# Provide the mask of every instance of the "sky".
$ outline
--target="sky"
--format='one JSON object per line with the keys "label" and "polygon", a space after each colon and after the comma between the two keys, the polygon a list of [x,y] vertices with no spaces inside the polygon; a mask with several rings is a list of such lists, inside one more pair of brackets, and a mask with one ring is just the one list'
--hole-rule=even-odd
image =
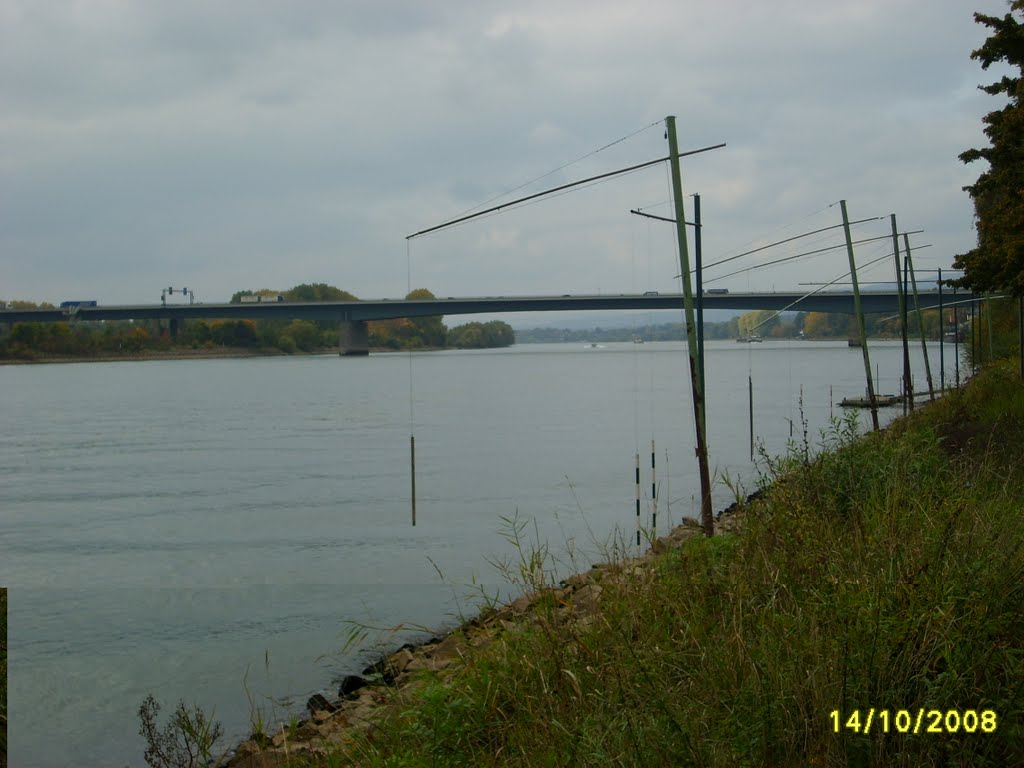
{"label": "sky", "polygon": [[[883,238],[856,246],[862,281],[891,279],[890,213],[910,236],[919,269],[946,268],[975,242],[972,203],[964,190],[984,168],[959,162],[961,151],[986,145],[981,118],[1005,103],[977,89],[999,77],[969,58],[988,34],[972,13],[1005,14],[1004,0],[835,0],[606,2],[599,0],[540,2],[257,0],[0,0],[0,300],[96,300],[101,304],[155,304],[164,288],[190,288],[198,302],[226,302],[234,292],[324,282],[366,298],[395,298],[422,286],[441,296],[495,296],[679,291],[679,262],[672,225],[631,214],[632,209],[673,216],[666,163],[410,239],[406,236],[472,211],[668,154],[664,117],[676,115],[681,150],[726,145],[682,160],[683,192],[701,197],[705,265],[842,221],[838,200],[846,199],[850,220],[884,218],[853,226],[853,239]],[[786,290],[837,278],[849,269],[844,248],[723,277],[728,272],[844,242],[835,228],[707,269],[708,286],[733,290]]]}

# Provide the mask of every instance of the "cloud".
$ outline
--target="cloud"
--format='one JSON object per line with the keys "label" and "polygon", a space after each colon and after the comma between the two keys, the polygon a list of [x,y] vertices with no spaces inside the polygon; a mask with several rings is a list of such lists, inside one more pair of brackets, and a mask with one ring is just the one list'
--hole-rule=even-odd
{"label": "cloud", "polygon": [[[960,151],[984,144],[980,116],[1000,105],[973,86],[992,78],[968,58],[985,36],[968,10],[922,0],[750,3],[599,2],[443,3],[188,1],[49,3],[6,1],[0,8],[0,251],[1,297],[57,301],[85,291],[108,303],[152,300],[154,287],[188,281],[211,302],[244,287],[285,287],[306,280],[333,282],[362,296],[404,293],[404,236],[505,193],[523,194],[665,154],[662,125],[637,130],[676,113],[684,149],[726,141],[728,148],[684,161],[684,189],[702,194],[709,253],[722,253],[785,227],[798,227],[842,197],[865,216],[895,212],[931,237],[946,263],[973,243],[970,201],[960,188],[979,171],[958,163]],[[419,272],[438,293],[557,293],[628,287],[634,280],[630,245],[645,231],[628,209],[668,201],[665,170],[655,168],[413,242]],[[652,289],[671,290],[674,253],[670,233],[657,231],[658,280]],[[776,283],[800,278],[799,269],[773,272]],[[808,266],[826,278],[840,262]],[[505,248],[510,257],[498,262],[488,252]],[[983,12],[1006,11],[994,0]]]}

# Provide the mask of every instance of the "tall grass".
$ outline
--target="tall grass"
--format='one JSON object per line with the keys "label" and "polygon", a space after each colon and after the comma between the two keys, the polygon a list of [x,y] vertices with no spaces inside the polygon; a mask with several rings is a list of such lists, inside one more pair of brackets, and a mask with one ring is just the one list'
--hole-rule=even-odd
{"label": "tall grass", "polygon": [[[620,560],[597,572],[591,584],[574,593],[550,590],[535,603],[533,619],[503,630],[453,675],[426,675],[417,702],[400,710],[350,752],[356,764],[377,766],[560,765],[1024,765],[1024,522],[1024,473],[1018,447],[1024,438],[1024,389],[1005,368],[980,374],[970,387],[898,423],[885,433],[858,437],[840,422],[825,438],[829,450],[816,455],[804,445],[765,465],[763,481],[771,491],[743,509],[740,533],[690,541],[640,564]],[[866,735],[844,727],[851,711],[898,710],[994,710],[998,719],[993,733],[898,733],[894,720]],[[523,576],[539,573],[535,552],[525,552]],[[336,754],[331,764],[348,764]]]}
{"label": "tall grass", "polygon": [[0,586],[0,768],[6,768],[8,763],[7,756],[7,613],[8,602],[7,597],[7,588]]}

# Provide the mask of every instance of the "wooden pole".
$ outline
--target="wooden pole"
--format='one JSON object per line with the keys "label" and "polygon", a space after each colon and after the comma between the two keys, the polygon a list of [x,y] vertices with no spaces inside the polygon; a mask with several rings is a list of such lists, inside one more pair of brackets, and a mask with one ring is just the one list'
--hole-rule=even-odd
{"label": "wooden pole", "polygon": [[749,416],[749,429],[750,451],[750,459],[752,463],[754,459],[754,451],[755,447],[754,432],[753,401],[753,397],[752,376],[748,374],[748,394]]}
{"label": "wooden pole", "polygon": [[414,436],[410,434],[410,449],[411,471],[411,520],[412,526],[416,526],[416,484],[415,461],[415,445]]}
{"label": "wooden pole", "polygon": [[651,484],[651,540],[656,539],[657,521],[657,499],[656,466],[655,441],[652,437],[651,444],[651,469],[652,473]]}
{"label": "wooden pole", "polygon": [[666,121],[666,132],[669,144],[669,158],[675,207],[677,235],[683,293],[696,437],[696,451],[698,460],[701,486],[701,523],[705,535],[709,537],[714,535],[714,522],[711,501],[711,488],[705,427],[705,405],[698,367],[698,347],[697,343],[693,293],[691,284],[687,237],[686,236],[684,203],[675,120],[675,116],[667,116]]}
{"label": "wooden pole", "polygon": [[862,309],[848,215],[845,200],[841,200],[840,202],[854,297],[854,306],[865,369],[868,396],[874,430],[879,431],[878,408],[872,379],[869,353],[866,334],[866,329]]}
{"label": "wooden pole", "polygon": [[904,233],[905,261],[909,265],[911,285],[914,299],[914,306],[918,321],[920,338],[924,360],[929,391],[930,400],[935,401],[935,395],[932,376],[928,354],[923,314],[920,308],[919,299],[908,234]]}
{"label": "wooden pole", "polygon": [[636,545],[639,553],[641,545],[641,496],[640,473],[640,455],[638,451],[635,455],[635,505],[636,527]]}
{"label": "wooden pole", "polygon": [[905,284],[901,277],[898,235],[895,214],[891,214],[891,223],[896,275],[899,299],[899,309],[901,320],[901,332],[903,351],[903,408],[904,414],[913,409],[913,390],[910,365],[907,320],[907,306],[905,292]]}

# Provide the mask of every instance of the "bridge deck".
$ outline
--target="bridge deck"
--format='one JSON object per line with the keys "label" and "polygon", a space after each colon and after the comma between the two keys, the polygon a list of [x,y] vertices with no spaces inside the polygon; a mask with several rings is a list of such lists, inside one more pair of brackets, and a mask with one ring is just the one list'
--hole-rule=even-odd
{"label": "bridge deck", "polygon": [[[80,307],[72,314],[62,309],[0,310],[0,322],[55,322],[74,318],[78,320],[177,319],[271,318],[346,321],[374,320],[441,315],[494,314],[520,312],[618,310],[655,310],[678,309],[682,307],[682,294],[621,294],[617,295],[587,295],[444,298],[429,300],[386,299],[351,302],[280,302],[235,304],[139,305]],[[854,310],[852,292],[822,292],[807,297],[795,292],[753,292],[748,293],[704,294],[704,310],[770,310],[813,311],[852,314]],[[899,308],[897,291],[862,292],[861,301],[864,313],[896,313]],[[921,308],[933,308],[939,305],[938,291],[920,292]],[[956,294],[957,303],[968,303],[979,297],[967,291]],[[949,305],[954,299],[952,292],[943,291],[943,304]]]}

